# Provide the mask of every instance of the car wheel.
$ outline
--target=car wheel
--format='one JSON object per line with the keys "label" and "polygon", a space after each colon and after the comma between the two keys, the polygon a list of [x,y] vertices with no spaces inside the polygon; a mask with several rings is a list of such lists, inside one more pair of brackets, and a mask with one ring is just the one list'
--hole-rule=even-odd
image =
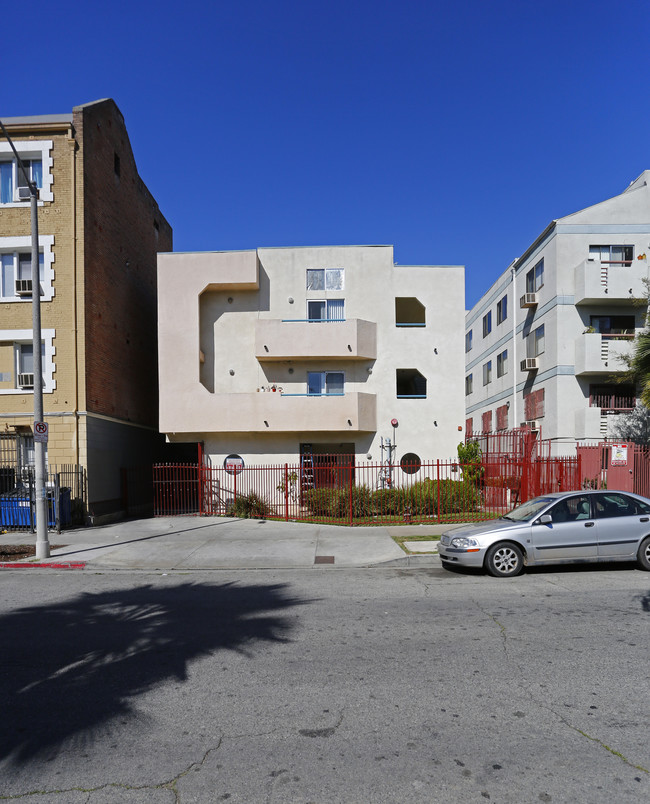
{"label": "car wheel", "polygon": [[637,561],[642,570],[650,571],[650,535],[642,541],[637,554]]}
{"label": "car wheel", "polygon": [[487,552],[485,562],[485,566],[488,573],[495,577],[514,577],[522,572],[524,565],[523,552],[518,546],[512,543],[500,543],[492,546]]}

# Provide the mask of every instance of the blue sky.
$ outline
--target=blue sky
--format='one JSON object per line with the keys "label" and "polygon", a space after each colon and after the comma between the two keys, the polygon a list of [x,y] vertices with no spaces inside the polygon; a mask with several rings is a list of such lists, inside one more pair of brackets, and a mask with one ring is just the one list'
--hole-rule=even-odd
{"label": "blue sky", "polygon": [[87,4],[36,0],[27,6],[15,2],[3,9],[3,28],[14,31],[12,59],[4,58],[0,116],[69,112],[75,104],[112,96],[123,112],[140,173],[174,229],[174,250],[227,250],[259,247],[343,244],[393,244],[400,264],[465,264],[468,307],[552,220],[617,194],[650,165],[650,62],[645,41],[650,21],[650,4],[641,0],[537,2],[331,0],[327,2],[239,0],[204,2],[139,1]]}

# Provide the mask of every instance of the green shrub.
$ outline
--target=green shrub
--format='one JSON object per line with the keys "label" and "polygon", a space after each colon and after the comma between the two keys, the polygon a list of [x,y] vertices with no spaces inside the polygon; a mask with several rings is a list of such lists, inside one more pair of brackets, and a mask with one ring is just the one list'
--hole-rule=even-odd
{"label": "green shrub", "polygon": [[333,489],[325,488],[314,488],[306,491],[303,498],[304,504],[314,516],[327,516],[331,515],[331,505]]}
{"label": "green shrub", "polygon": [[387,515],[400,515],[405,512],[407,505],[407,490],[402,488],[387,488],[375,491],[372,495],[372,505],[373,513],[378,516]]}
{"label": "green shrub", "polygon": [[256,518],[263,519],[272,511],[271,507],[265,499],[253,492],[247,495],[241,495],[232,500],[228,507],[227,514],[233,516],[244,518]]}
{"label": "green shrub", "polygon": [[314,516],[326,516],[336,518],[347,518],[350,514],[350,497],[352,506],[352,518],[361,518],[371,516],[373,512],[372,497],[370,490],[365,486],[353,486],[350,493],[350,487],[344,488],[321,488],[308,490],[304,496],[304,504]]}

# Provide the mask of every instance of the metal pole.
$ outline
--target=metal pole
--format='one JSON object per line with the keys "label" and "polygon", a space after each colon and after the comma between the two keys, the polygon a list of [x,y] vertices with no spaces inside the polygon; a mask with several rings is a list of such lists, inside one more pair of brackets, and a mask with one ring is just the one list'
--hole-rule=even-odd
{"label": "metal pole", "polygon": [[[38,191],[34,182],[29,182],[31,194],[31,248],[33,347],[34,379],[34,424],[44,422],[41,340],[40,281],[37,204]],[[50,556],[50,545],[48,540],[47,519],[47,504],[45,478],[46,474],[45,461],[45,443],[37,438],[35,431],[35,490],[36,524],[36,558],[46,558]]]}
{"label": "metal pole", "polygon": [[[19,156],[3,124],[0,121],[0,127],[14,154],[25,181],[25,185],[29,187],[31,200],[31,253],[32,301],[33,357],[34,379],[33,395],[34,399],[34,424],[43,422],[43,390],[41,344],[40,282],[39,259],[38,216],[37,212],[38,190],[35,182],[31,181]],[[34,427],[35,482],[36,544],[36,558],[46,558],[50,556],[50,547],[47,528],[47,505],[45,479],[45,443],[37,438]]]}

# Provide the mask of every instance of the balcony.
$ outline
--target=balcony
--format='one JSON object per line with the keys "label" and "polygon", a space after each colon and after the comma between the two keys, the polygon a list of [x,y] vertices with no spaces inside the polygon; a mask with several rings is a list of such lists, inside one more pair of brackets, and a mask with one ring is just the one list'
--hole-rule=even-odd
{"label": "balcony", "polygon": [[359,319],[336,321],[321,320],[315,321],[296,320],[292,321],[273,319],[258,319],[256,323],[255,336],[255,353],[258,361],[309,360],[335,359],[339,360],[374,360],[377,356],[377,348],[376,323]]}
{"label": "balcony", "polygon": [[644,296],[646,292],[642,277],[647,275],[647,266],[645,261],[619,262],[600,262],[596,260],[585,260],[575,268],[575,284],[574,301],[576,305],[605,303],[612,304],[628,304]]}
{"label": "balcony", "polygon": [[335,433],[376,432],[376,395],[359,392],[349,392],[342,395],[296,395],[262,392],[223,394],[212,394],[201,386],[189,404],[161,404],[160,425],[166,433],[200,433],[305,433],[324,432]]}
{"label": "balcony", "polygon": [[633,345],[633,336],[618,339],[614,337],[597,333],[584,333],[575,340],[575,376],[594,374],[607,375],[624,371],[626,367],[621,357],[631,355]]}

